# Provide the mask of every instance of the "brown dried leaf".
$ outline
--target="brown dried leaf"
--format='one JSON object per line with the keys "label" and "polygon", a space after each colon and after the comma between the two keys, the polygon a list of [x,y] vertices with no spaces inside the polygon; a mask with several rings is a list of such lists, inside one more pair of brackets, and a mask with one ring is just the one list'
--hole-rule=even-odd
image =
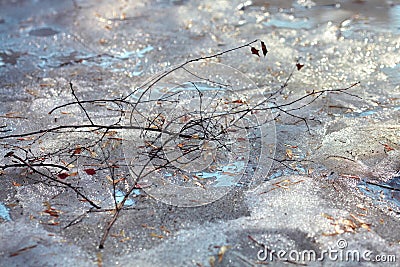
{"label": "brown dried leaf", "polygon": [[140,182],[142,183],[137,183],[135,186],[135,188],[140,189],[151,187],[153,184],[150,182],[145,183],[147,182]]}
{"label": "brown dried leaf", "polygon": [[215,262],[216,260],[214,256],[212,256],[209,258],[209,262],[211,267],[215,267]]}
{"label": "brown dried leaf", "polygon": [[17,182],[13,181],[12,184],[12,185],[18,187],[23,185]]}
{"label": "brown dried leaf", "polygon": [[73,151],[73,155],[80,154],[81,154],[82,150],[82,148],[80,147],[79,147],[75,148],[75,150]]}
{"label": "brown dried leaf", "polygon": [[165,238],[164,237],[163,235],[159,235],[153,232],[151,233],[150,234],[151,237],[155,237],[161,239]]}
{"label": "brown dried leaf", "polygon": [[164,231],[165,233],[169,234],[172,232],[169,230],[164,226],[160,226],[160,230]]}
{"label": "brown dried leaf", "polygon": [[359,218],[352,214],[349,215],[359,223],[365,223],[365,221]]}
{"label": "brown dried leaf", "polygon": [[68,173],[62,172],[64,173],[60,173],[57,175],[59,179],[65,179],[70,175]]}
{"label": "brown dried leaf", "polygon": [[251,47],[251,53],[256,55],[260,57],[259,52],[259,50],[254,47]]}
{"label": "brown dried leaf", "polygon": [[262,40],[261,42],[261,46],[263,54],[264,58],[268,52],[268,51],[264,42]]}
{"label": "brown dried leaf", "polygon": [[151,226],[150,226],[146,224],[144,224],[140,225],[144,228],[150,229],[154,230],[156,228]]}
{"label": "brown dried leaf", "polygon": [[51,216],[55,217],[59,217],[60,213],[60,211],[53,208],[49,208],[45,210],[42,212],[49,214]]}
{"label": "brown dried leaf", "polygon": [[43,88],[44,87],[51,87],[55,85],[53,84],[40,84],[39,86]]}
{"label": "brown dried leaf", "polygon": [[125,231],[122,229],[119,233],[115,234],[110,234],[110,236],[115,237],[125,237]]}
{"label": "brown dried leaf", "polygon": [[348,219],[343,219],[341,222],[347,227],[354,229],[358,228],[357,227],[357,226],[352,220]]}
{"label": "brown dried leaf", "polygon": [[84,169],[85,172],[89,175],[95,175],[96,174],[96,170],[92,168],[88,168],[90,169]]}
{"label": "brown dried leaf", "polygon": [[39,95],[39,94],[38,90],[30,89],[25,89],[26,92],[31,95],[35,97],[38,97]]}
{"label": "brown dried leaf", "polygon": [[365,206],[361,204],[358,204],[355,206],[365,211],[367,211],[367,208],[363,207]]}
{"label": "brown dried leaf", "polygon": [[223,259],[223,257],[226,252],[231,246],[225,246],[225,245],[221,247],[218,253],[218,263],[221,263]]}
{"label": "brown dried leaf", "polygon": [[204,189],[206,189],[204,185],[199,182],[195,181],[197,182],[194,182],[194,184]]}
{"label": "brown dried leaf", "polygon": [[126,178],[121,178],[116,180],[115,181],[114,179],[113,184],[117,184],[122,181],[126,180]]}
{"label": "brown dried leaf", "polygon": [[334,229],[336,233],[337,234],[341,234],[345,232],[340,226],[341,225],[337,224],[334,226]]}
{"label": "brown dried leaf", "polygon": [[54,217],[53,219],[49,220],[47,223],[47,225],[51,225],[55,226],[60,224],[60,222],[55,221]]}
{"label": "brown dried leaf", "polygon": [[370,229],[371,224],[369,223],[361,223],[360,227],[361,226],[363,228],[369,230],[367,231],[371,231],[371,227]]}
{"label": "brown dried leaf", "polygon": [[387,153],[389,151],[396,150],[387,144],[383,144],[384,148],[384,149]]}
{"label": "brown dried leaf", "polygon": [[113,136],[117,134],[117,131],[110,131],[105,134],[107,136]]}
{"label": "brown dried leaf", "polygon": [[290,149],[286,149],[286,155],[289,159],[293,159],[293,151]]}
{"label": "brown dried leaf", "polygon": [[103,253],[99,252],[97,254],[97,267],[102,267],[103,265],[103,261],[102,254]]}
{"label": "brown dried leaf", "polygon": [[298,71],[300,71],[304,66],[304,64],[297,63],[296,66]]}
{"label": "brown dried leaf", "polygon": [[322,213],[321,215],[326,218],[330,220],[334,220],[333,216],[327,215],[329,214]]}

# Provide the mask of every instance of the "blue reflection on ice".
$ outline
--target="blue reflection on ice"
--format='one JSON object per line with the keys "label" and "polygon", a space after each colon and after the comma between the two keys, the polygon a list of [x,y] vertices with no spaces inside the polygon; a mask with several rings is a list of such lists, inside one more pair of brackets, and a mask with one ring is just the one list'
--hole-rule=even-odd
{"label": "blue reflection on ice", "polygon": [[[126,194],[120,190],[118,188],[115,192],[115,194],[116,202],[119,203],[123,200]],[[124,206],[128,207],[130,206],[134,206],[136,204],[135,200],[129,198],[125,201]],[[134,189],[133,192],[134,195],[140,195],[140,190],[138,189]]]}
{"label": "blue reflection on ice", "polygon": [[216,187],[229,186],[233,186],[237,184],[238,180],[238,175],[239,175],[243,173],[245,169],[245,165],[243,161],[238,161],[225,166],[220,170],[218,170],[214,172],[199,172],[195,175],[201,178],[216,178],[215,183],[213,186]]}
{"label": "blue reflection on ice", "polygon": [[358,184],[358,188],[367,196],[375,200],[380,201],[384,200],[392,203],[400,207],[400,192],[395,190],[389,188],[391,188],[400,189],[400,176],[398,176],[386,182],[382,183],[378,185],[371,184],[364,181]]}
{"label": "blue reflection on ice", "polygon": [[0,202],[0,217],[7,221],[11,221],[11,216],[10,218],[9,210],[4,204]]}

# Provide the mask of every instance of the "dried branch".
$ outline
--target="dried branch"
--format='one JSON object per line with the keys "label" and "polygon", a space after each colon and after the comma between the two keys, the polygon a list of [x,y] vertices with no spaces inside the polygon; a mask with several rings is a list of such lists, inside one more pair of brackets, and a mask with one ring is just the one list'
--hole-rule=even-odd
{"label": "dried branch", "polygon": [[83,194],[76,188],[70,184],[57,179],[49,175],[38,170],[28,162],[16,155],[13,154],[15,153],[9,153],[5,156],[14,158],[18,160],[24,164],[24,167],[28,167],[30,169],[34,172],[40,174],[40,175],[49,179],[55,182],[63,185],[68,188],[73,190],[75,192],[81,197],[86,200],[89,204],[98,209],[102,208],[101,207],[97,205],[87,197]]}
{"label": "dried branch", "polygon": [[[175,164],[180,164],[199,159],[205,149],[198,145],[200,141],[212,141],[217,144],[217,150],[231,153],[235,153],[225,139],[229,132],[240,129],[255,130],[261,125],[249,125],[242,122],[256,112],[276,112],[275,119],[281,114],[285,114],[303,121],[310,132],[307,118],[296,115],[294,111],[299,110],[309,105],[326,93],[341,93],[358,98],[347,91],[359,84],[358,82],[342,89],[333,89],[315,90],[288,102],[278,104],[276,99],[287,87],[296,70],[300,70],[302,65],[297,61],[284,83],[276,90],[257,102],[250,104],[232,99],[234,105],[227,105],[221,100],[216,101],[215,107],[207,107],[204,100],[204,94],[194,81],[189,82],[197,92],[198,102],[195,112],[187,114],[175,116],[173,122],[166,122],[161,111],[154,114],[141,113],[138,106],[143,104],[174,103],[173,97],[180,93],[175,93],[155,99],[144,99],[158,83],[178,70],[182,70],[197,79],[210,83],[226,90],[230,90],[231,85],[212,80],[197,74],[188,69],[188,64],[218,58],[224,55],[243,48],[250,47],[259,39],[244,44],[212,55],[194,58],[186,61],[158,75],[122,98],[106,99],[80,100],[77,96],[72,83],[68,82],[75,101],[60,105],[51,109],[47,114],[52,114],[57,110],[77,105],[81,108],[90,123],[71,125],[60,125],[34,131],[16,134],[5,134],[0,136],[0,140],[10,140],[16,138],[28,138],[33,140],[28,146],[8,144],[4,146],[12,150],[5,156],[18,160],[18,163],[0,165],[0,169],[17,168],[28,168],[34,172],[61,186],[72,190],[89,203],[92,207],[69,223],[64,229],[80,222],[90,212],[115,211],[105,227],[98,247],[102,249],[113,226],[118,219],[122,210],[129,209],[123,206],[138,187],[139,181],[159,170],[171,169],[175,171],[181,170]],[[53,162],[48,164],[49,159],[59,158],[67,154],[69,163],[80,160],[88,161],[96,166],[96,170],[108,170],[111,180],[111,186],[114,209],[102,209],[85,195],[74,185],[53,177],[53,171],[57,170],[70,171],[67,167]],[[145,144],[137,153],[147,158],[137,163],[138,170],[132,171],[132,181],[126,183],[126,192],[122,199],[117,201],[117,180],[115,168],[124,165],[118,164],[118,160],[113,159],[111,153],[105,149],[113,139],[120,143],[124,140],[118,136],[112,138],[111,134],[128,130],[138,130]],[[78,148],[65,147],[49,152],[36,155],[31,151],[30,146],[39,143],[39,139],[52,134],[60,134],[67,132],[83,133],[95,136]],[[118,121],[111,124],[95,123],[86,108],[90,105],[97,105],[101,103],[111,103],[116,105],[115,111],[119,112]],[[183,138],[188,144],[179,147],[181,155],[171,158],[164,150],[166,146],[178,138]],[[130,108],[130,125],[122,125],[122,118]],[[14,150],[22,151],[26,154],[25,159],[14,154]],[[272,159],[289,168],[285,160]],[[0,126],[0,133],[4,133],[10,130],[4,130],[8,125]],[[168,126],[172,125],[179,126],[178,130],[169,130]],[[100,157],[94,156],[96,146],[100,151]],[[133,94],[138,94],[136,100],[128,100]],[[140,116],[141,123],[133,116],[134,112]],[[46,168],[50,173],[43,172],[39,168]],[[267,51],[264,43],[263,51],[264,57]],[[185,120],[186,115],[190,115],[190,119]],[[227,108],[220,110],[221,105]],[[150,164],[154,166],[149,170]],[[82,151],[87,151],[85,156]]]}
{"label": "dried branch", "polygon": [[86,116],[92,125],[94,125],[93,121],[91,119],[86,110],[81,103],[75,93],[75,91],[74,91],[72,82],[69,82],[70,87],[72,95],[73,95],[76,100],[78,104],[84,112]]}

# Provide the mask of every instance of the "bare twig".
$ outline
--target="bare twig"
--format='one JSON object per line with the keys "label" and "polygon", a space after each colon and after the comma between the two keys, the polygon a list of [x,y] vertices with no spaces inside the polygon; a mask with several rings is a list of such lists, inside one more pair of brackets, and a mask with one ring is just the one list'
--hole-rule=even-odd
{"label": "bare twig", "polygon": [[88,202],[89,204],[98,209],[102,208],[96,204],[83,194],[76,188],[70,184],[57,179],[40,171],[35,168],[28,162],[24,160],[18,156],[13,154],[9,154],[11,155],[7,155],[7,157],[12,157],[18,160],[23,163],[23,164],[34,172],[39,174],[55,182],[63,185],[71,189]]}
{"label": "bare twig", "polygon": [[[358,82],[342,89],[331,89],[315,90],[288,102],[278,104],[276,100],[288,85],[296,70],[294,66],[284,83],[276,90],[257,102],[251,104],[238,102],[223,109],[216,108],[225,105],[223,100],[215,101],[216,107],[208,107],[203,98],[203,93],[194,81],[190,83],[196,90],[199,101],[196,107],[196,111],[174,117],[174,121],[166,123],[163,117],[163,111],[150,115],[138,108],[145,103],[158,105],[159,102],[171,104],[177,103],[171,98],[179,93],[173,93],[155,100],[146,100],[145,96],[162,80],[180,69],[185,71],[195,78],[215,85],[226,90],[231,90],[231,85],[211,80],[189,70],[187,66],[191,63],[217,58],[232,52],[252,45],[261,40],[257,40],[211,55],[190,59],[154,77],[141,86],[125,96],[113,99],[104,99],[82,100],[78,98],[71,82],[68,83],[75,101],[58,106],[50,110],[49,115],[57,110],[75,105],[79,105],[90,123],[71,125],[61,125],[35,131],[17,134],[2,134],[0,140],[7,140],[16,138],[20,141],[32,141],[28,146],[11,144],[5,147],[25,153],[25,159],[11,152],[5,156],[17,159],[18,163],[0,166],[0,169],[25,167],[46,178],[42,183],[50,183],[55,182],[58,186],[71,189],[88,202],[92,207],[69,223],[65,229],[80,222],[88,213],[93,212],[113,211],[113,215],[107,223],[100,240],[99,248],[103,248],[109,234],[113,226],[118,219],[122,211],[127,209],[124,205],[138,185],[139,181],[157,171],[169,168],[175,171],[180,169],[174,163],[182,164],[183,158],[187,161],[198,159],[204,149],[196,141],[214,141],[217,145],[217,149],[231,153],[235,153],[224,139],[229,132],[241,129],[257,129],[260,125],[249,125],[243,122],[254,113],[276,111],[276,117],[283,113],[304,122],[309,132],[308,119],[295,114],[295,112],[314,102],[324,94],[331,93],[341,93],[358,98],[347,91],[360,83]],[[99,170],[108,169],[111,177],[111,186],[114,209],[102,209],[87,197],[74,185],[57,179],[51,170],[58,169],[68,171],[68,167],[46,161],[55,157],[65,156],[67,153],[69,164],[80,159],[88,160]],[[113,159],[110,151],[103,149],[111,143],[114,145],[111,135],[123,130],[138,130],[145,144],[137,153],[147,158],[134,165],[141,170],[132,171],[133,182],[126,182],[126,193],[121,201],[117,201],[116,168],[119,160]],[[95,137],[78,148],[64,147],[52,152],[35,155],[29,147],[34,144],[40,144],[42,138],[51,134],[59,134],[67,132],[84,133]],[[95,123],[85,107],[102,104],[107,107],[109,102],[115,105],[111,111],[118,111],[118,121],[110,124]],[[179,147],[181,155],[174,158],[169,158],[169,154],[163,150],[168,144],[178,138],[186,139],[188,145]],[[122,117],[130,109],[130,125],[122,125]],[[286,167],[291,168],[284,160],[273,159]],[[100,148],[101,152],[99,157],[93,156],[96,147]],[[175,123],[179,130],[169,130],[168,126]],[[140,93],[136,100],[128,100],[130,96]],[[5,132],[6,125],[0,127],[0,134]],[[122,138],[116,135],[115,140],[123,142]],[[41,171],[44,167],[49,173]],[[149,164],[155,165],[149,170]],[[135,120],[142,120],[143,125]],[[66,162],[62,161],[65,166],[69,166]],[[134,118],[134,113],[140,116]],[[162,137],[168,136],[167,141]],[[187,122],[186,115],[190,118]],[[189,156],[189,160],[184,157]]]}
{"label": "bare twig", "polygon": [[[40,163],[36,164],[30,164],[30,166],[35,167],[47,167],[58,168],[67,171],[69,171],[70,170],[66,167],[61,165],[48,163]],[[0,169],[2,169],[4,170],[8,168],[15,168],[26,167],[28,166],[24,163],[22,164],[14,164],[0,165]]]}
{"label": "bare twig", "polygon": [[86,116],[92,125],[94,125],[94,124],[91,118],[88,114],[86,110],[83,106],[81,102],[79,100],[75,93],[75,91],[74,91],[72,82],[69,82],[70,87],[71,91],[72,94],[77,101],[78,104],[84,112]]}

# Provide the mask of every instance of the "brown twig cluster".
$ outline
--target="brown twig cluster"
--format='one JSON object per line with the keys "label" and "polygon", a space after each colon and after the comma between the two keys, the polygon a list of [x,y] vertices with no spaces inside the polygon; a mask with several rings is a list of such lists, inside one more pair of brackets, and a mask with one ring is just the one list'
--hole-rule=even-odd
{"label": "brown twig cluster", "polygon": [[[243,130],[252,131],[257,139],[257,130],[265,121],[272,120],[281,114],[285,114],[303,121],[309,130],[308,118],[297,116],[295,111],[307,106],[323,95],[329,93],[342,93],[357,97],[347,91],[359,84],[358,82],[341,89],[314,90],[296,99],[283,104],[278,104],[276,99],[285,89],[294,73],[304,66],[297,61],[283,86],[253,102],[238,98],[229,99],[226,93],[233,89],[228,85],[193,72],[189,68],[191,64],[211,60],[240,49],[249,48],[251,53],[259,56],[257,49],[252,46],[260,41],[263,56],[268,52],[264,42],[258,40],[254,41],[208,56],[191,59],[158,75],[126,96],[113,99],[98,99],[82,100],[77,97],[72,81],[69,85],[74,101],[54,107],[49,114],[75,106],[81,109],[87,122],[83,123],[57,125],[23,133],[15,133],[6,125],[0,126],[0,140],[4,149],[7,162],[0,166],[1,170],[23,168],[39,175],[42,183],[52,186],[59,186],[76,193],[77,197],[90,205],[88,212],[114,210],[113,214],[105,228],[98,247],[103,248],[110,231],[135,189],[142,188],[141,181],[156,172],[169,171],[183,178],[176,183],[185,183],[187,170],[183,167],[201,158],[208,150],[207,146],[213,146],[214,153],[211,162],[224,162],[227,154],[236,154],[227,136],[234,132],[239,133]],[[77,180],[72,179],[77,174],[72,170],[78,163],[89,167],[82,167],[82,172],[89,177],[100,175],[108,178],[113,196],[113,207],[102,208],[97,201],[90,198],[87,193],[91,188],[82,188]],[[178,71],[184,71],[193,77],[193,81],[187,81],[187,85],[192,91],[191,96],[195,98],[196,108],[185,110],[176,110],[177,102],[185,100],[186,90],[171,91],[161,96],[152,97],[152,89]],[[140,138],[143,142],[135,147],[136,160],[133,156],[131,161],[124,161],[124,156],[115,152],[129,136],[120,135],[123,131],[136,132],[135,138]],[[91,109],[101,107],[111,109],[110,105],[117,106],[117,115],[110,124],[101,122],[92,116]],[[49,150],[43,149],[46,145],[45,139],[55,136],[71,137],[78,136],[83,138]],[[251,123],[249,118],[263,112],[273,114],[273,117],[266,117],[264,122]],[[205,96],[205,92],[199,87],[203,84],[209,84],[220,89]],[[132,177],[128,179],[117,174],[117,169],[129,168]],[[122,188],[125,193],[122,200],[117,201],[117,190]],[[83,219],[84,214],[71,222],[65,227],[70,227]],[[165,111],[177,114],[166,119]],[[130,119],[128,124],[123,123],[126,118]],[[206,187],[196,180],[196,185]],[[147,107],[154,107],[150,112]]]}

